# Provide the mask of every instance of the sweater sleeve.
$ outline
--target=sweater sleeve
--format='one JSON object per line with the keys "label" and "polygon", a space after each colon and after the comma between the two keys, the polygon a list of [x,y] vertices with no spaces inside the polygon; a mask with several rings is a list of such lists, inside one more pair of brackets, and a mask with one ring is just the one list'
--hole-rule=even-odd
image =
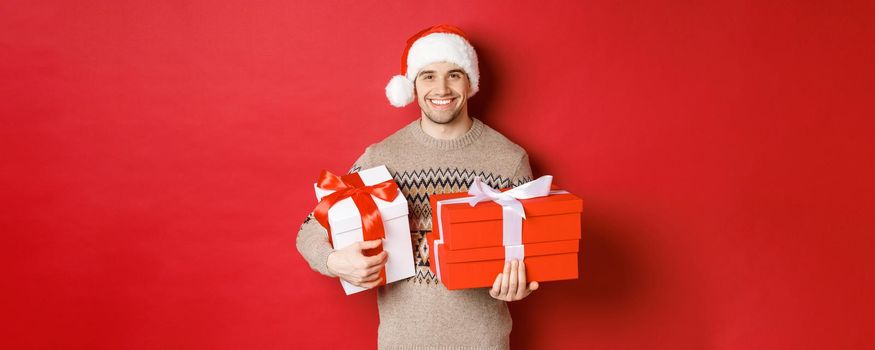
{"label": "sweater sleeve", "polygon": [[[329,272],[327,265],[328,257],[334,250],[328,240],[328,232],[315,218],[312,211],[305,219],[298,232],[296,240],[296,246],[298,251],[308,263],[313,270],[329,277],[337,277]],[[368,149],[358,159],[351,168],[349,173],[356,172],[364,168],[368,167]]]}
{"label": "sweater sleeve", "polygon": [[511,187],[515,187],[530,181],[533,180],[533,176],[530,164],[528,155],[524,152],[521,157],[514,174],[511,179]]}

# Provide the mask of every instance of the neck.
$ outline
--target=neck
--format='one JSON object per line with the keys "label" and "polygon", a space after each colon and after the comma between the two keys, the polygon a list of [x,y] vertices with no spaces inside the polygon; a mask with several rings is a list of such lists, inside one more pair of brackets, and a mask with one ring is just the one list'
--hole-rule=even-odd
{"label": "neck", "polygon": [[423,114],[420,119],[420,124],[424,133],[436,139],[445,140],[450,140],[458,138],[462,136],[470,129],[473,124],[473,121],[464,110],[461,114],[450,123],[442,124],[435,123]]}

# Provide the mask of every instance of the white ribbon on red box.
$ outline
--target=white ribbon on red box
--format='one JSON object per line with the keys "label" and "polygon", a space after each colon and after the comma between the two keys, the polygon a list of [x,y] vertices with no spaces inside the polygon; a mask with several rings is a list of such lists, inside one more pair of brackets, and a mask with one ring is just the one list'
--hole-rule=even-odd
{"label": "white ribbon on red box", "polygon": [[522,220],[526,218],[524,207],[520,201],[521,200],[557,194],[565,194],[569,192],[562,190],[550,190],[552,179],[552,175],[544,175],[535,180],[525,183],[510,190],[502,192],[484,184],[479,177],[475,177],[468,191],[469,197],[465,197],[436,201],[437,219],[438,227],[432,229],[437,231],[439,236],[434,241],[434,252],[437,276],[440,280],[441,274],[439,259],[439,246],[443,244],[442,205],[467,203],[472,207],[483,201],[493,201],[502,207],[503,235],[503,244],[505,248],[505,261],[518,260],[523,260],[525,256],[522,241]]}

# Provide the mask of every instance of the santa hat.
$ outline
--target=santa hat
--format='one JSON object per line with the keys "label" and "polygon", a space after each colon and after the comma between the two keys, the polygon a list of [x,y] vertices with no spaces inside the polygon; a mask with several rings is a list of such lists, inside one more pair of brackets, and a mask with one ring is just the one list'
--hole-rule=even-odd
{"label": "santa hat", "polygon": [[409,38],[402,56],[401,69],[401,74],[392,77],[386,88],[386,95],[392,105],[396,107],[406,106],[414,100],[414,81],[420,70],[430,64],[437,62],[447,62],[457,64],[467,74],[471,87],[469,97],[474,95],[479,90],[479,72],[476,52],[466,38],[464,32],[453,26],[445,24],[441,24],[423,30]]}

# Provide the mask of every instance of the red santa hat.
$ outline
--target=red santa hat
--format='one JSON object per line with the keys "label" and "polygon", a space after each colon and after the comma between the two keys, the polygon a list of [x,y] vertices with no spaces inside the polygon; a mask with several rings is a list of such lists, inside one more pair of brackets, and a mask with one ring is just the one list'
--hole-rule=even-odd
{"label": "red santa hat", "polygon": [[469,97],[474,95],[479,90],[479,72],[476,52],[466,38],[466,34],[458,28],[446,24],[442,24],[427,28],[409,38],[402,56],[401,69],[401,74],[392,77],[386,88],[386,95],[392,105],[396,107],[406,106],[414,100],[414,81],[420,70],[431,63],[440,62],[447,62],[456,64],[467,74],[471,86]]}

